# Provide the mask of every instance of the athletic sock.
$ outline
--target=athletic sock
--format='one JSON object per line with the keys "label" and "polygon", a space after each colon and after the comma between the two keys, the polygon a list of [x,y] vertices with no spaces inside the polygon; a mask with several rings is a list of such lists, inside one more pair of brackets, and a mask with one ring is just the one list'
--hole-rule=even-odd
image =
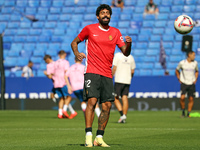
{"label": "athletic sock", "polygon": [[190,114],[190,112],[188,112],[187,115],[188,117]]}
{"label": "athletic sock", "polygon": [[74,115],[75,111],[71,105],[70,103],[68,106],[68,107],[72,115],[73,113]]}
{"label": "athletic sock", "polygon": [[87,106],[86,103],[82,103],[84,104],[81,104],[81,109],[82,107],[83,112],[85,112]]}
{"label": "athletic sock", "polygon": [[96,137],[101,137],[102,138],[104,134],[104,130],[97,130]]}
{"label": "athletic sock", "polygon": [[119,111],[120,115],[123,116],[123,112],[121,111]]}
{"label": "athletic sock", "polygon": [[64,105],[63,108],[64,111],[67,111],[68,105]]}
{"label": "athletic sock", "polygon": [[86,136],[88,135],[92,135],[92,127],[88,127],[90,128],[85,128]]}
{"label": "athletic sock", "polygon": [[62,110],[63,109],[58,109],[58,113],[59,115],[63,115]]}
{"label": "athletic sock", "polygon": [[185,109],[182,109],[182,116],[185,116]]}
{"label": "athletic sock", "polygon": [[97,108],[95,108],[95,112],[98,118],[100,116],[101,112],[99,107]]}

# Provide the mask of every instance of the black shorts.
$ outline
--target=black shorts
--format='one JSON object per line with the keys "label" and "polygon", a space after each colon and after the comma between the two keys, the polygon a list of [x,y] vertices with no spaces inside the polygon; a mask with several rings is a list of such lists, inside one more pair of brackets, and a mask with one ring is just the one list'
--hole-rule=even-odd
{"label": "black shorts", "polygon": [[83,97],[84,101],[86,101],[90,98],[92,98],[94,97],[98,99],[100,104],[108,101],[113,102],[114,100],[114,91],[112,78],[109,78],[101,75],[90,73],[86,73],[84,76],[84,86]]}
{"label": "black shorts", "polygon": [[187,85],[183,83],[181,83],[181,95],[185,95],[187,92],[189,98],[190,97],[195,97],[196,87],[195,89],[195,84],[189,85]]}
{"label": "black shorts", "polygon": [[128,96],[130,85],[129,84],[115,83],[114,88],[115,92],[115,96],[121,96],[122,98],[123,95],[127,95]]}

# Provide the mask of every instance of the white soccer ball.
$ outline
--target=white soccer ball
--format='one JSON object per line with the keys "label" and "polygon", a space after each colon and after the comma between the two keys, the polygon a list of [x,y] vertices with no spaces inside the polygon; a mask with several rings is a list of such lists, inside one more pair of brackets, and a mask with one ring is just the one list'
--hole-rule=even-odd
{"label": "white soccer ball", "polygon": [[185,15],[179,15],[181,16],[177,17],[174,23],[174,27],[177,32],[181,34],[187,34],[191,32],[194,26],[194,22],[193,21],[189,16]]}

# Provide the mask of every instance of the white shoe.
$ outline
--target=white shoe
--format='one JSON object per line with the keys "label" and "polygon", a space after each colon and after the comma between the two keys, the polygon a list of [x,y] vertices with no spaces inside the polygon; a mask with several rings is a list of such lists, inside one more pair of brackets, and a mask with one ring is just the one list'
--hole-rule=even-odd
{"label": "white shoe", "polygon": [[125,123],[126,121],[126,117],[127,119],[126,115],[123,115],[123,117],[122,115],[118,121],[118,123]]}

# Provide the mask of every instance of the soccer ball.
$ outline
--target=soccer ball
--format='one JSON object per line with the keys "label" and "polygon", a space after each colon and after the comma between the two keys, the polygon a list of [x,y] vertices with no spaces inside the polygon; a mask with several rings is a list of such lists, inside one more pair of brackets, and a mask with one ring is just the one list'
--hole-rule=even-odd
{"label": "soccer ball", "polygon": [[194,25],[193,21],[189,16],[185,15],[179,15],[181,16],[177,17],[174,23],[174,27],[177,32],[181,34],[187,34],[191,32],[192,30]]}

